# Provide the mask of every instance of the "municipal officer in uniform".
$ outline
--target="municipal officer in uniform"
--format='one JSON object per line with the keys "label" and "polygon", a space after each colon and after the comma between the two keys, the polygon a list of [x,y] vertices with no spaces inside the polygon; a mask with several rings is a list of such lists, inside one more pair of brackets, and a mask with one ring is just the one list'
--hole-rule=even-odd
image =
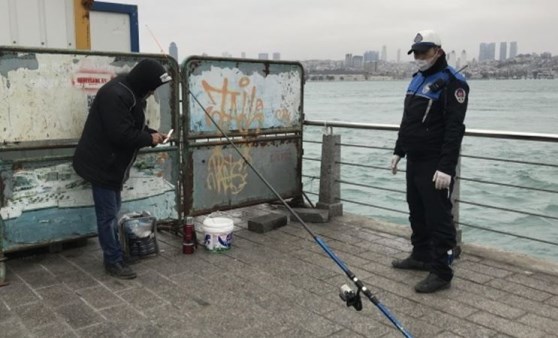
{"label": "municipal officer in uniform", "polygon": [[469,88],[464,77],[448,64],[438,34],[432,30],[422,30],[416,36],[408,54],[414,53],[414,58],[419,70],[414,74],[406,92],[403,115],[391,163],[392,174],[396,174],[399,161],[403,156],[407,158],[406,176],[407,200],[410,212],[409,218],[412,231],[411,241],[413,248],[409,257],[391,262],[394,268],[429,271],[428,276],[414,287],[417,293],[430,293],[449,288],[453,275],[451,264],[456,243],[456,232],[453,222],[451,196],[461,144],[465,130],[464,120],[467,108]]}

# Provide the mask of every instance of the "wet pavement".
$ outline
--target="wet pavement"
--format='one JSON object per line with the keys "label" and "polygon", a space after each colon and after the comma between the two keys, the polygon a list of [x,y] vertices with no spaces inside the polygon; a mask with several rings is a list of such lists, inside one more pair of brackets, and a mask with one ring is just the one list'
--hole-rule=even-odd
{"label": "wet pavement", "polygon": [[[403,336],[369,300],[363,299],[364,309],[359,312],[347,307],[339,298],[339,285],[351,284],[340,269],[322,250],[300,224],[294,222],[264,234],[247,231],[247,219],[281,210],[273,206],[262,205],[223,213],[235,221],[234,243],[231,249],[222,253],[210,252],[201,247],[192,255],[182,255],[182,238],[167,232],[158,232],[160,255],[142,260],[133,266],[139,276],[133,280],[119,280],[105,274],[102,264],[102,255],[96,238],[88,239],[86,245],[53,253],[44,253],[12,258],[7,262],[7,286],[0,288],[0,337],[312,337],[398,337]],[[464,252],[454,264],[456,276],[450,289],[433,294],[417,294],[412,287],[428,273],[395,270],[390,266],[391,259],[407,257],[410,247],[407,229],[395,229],[382,223],[354,215],[344,215],[324,224],[309,224],[312,230],[319,235],[394,315],[414,337],[558,337],[558,265],[465,245]],[[203,217],[196,218],[198,228]]]}

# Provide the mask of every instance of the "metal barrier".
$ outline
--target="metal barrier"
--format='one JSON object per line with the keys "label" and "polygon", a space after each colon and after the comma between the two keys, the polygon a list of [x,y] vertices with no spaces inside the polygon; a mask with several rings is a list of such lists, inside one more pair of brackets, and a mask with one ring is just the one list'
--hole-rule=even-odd
{"label": "metal barrier", "polygon": [[[457,177],[453,195],[454,211],[454,219],[458,232],[458,240],[461,241],[459,226],[510,236],[517,239],[522,239],[550,245],[554,247],[558,247],[558,241],[539,238],[530,234],[520,234],[518,230],[502,229],[496,229],[492,227],[474,224],[474,220],[464,219],[459,214],[460,209],[465,208],[481,209],[491,215],[518,214],[526,218],[535,217],[540,220],[554,225],[558,224],[558,215],[553,214],[551,210],[529,210],[525,208],[509,208],[487,198],[481,202],[473,200],[463,188],[473,184],[484,187],[482,191],[490,191],[490,187],[496,187],[540,194],[548,194],[553,197],[558,196],[558,189],[507,182],[503,179],[498,181],[484,177],[474,177],[468,174],[461,174],[463,167],[461,162],[470,163],[470,160],[495,163],[498,170],[508,170],[510,165],[515,164],[554,171],[558,167],[557,163],[546,163],[538,160],[532,161],[514,158],[504,158],[496,156],[480,156],[467,153],[467,140],[486,138],[497,139],[502,141],[517,140],[548,143],[555,145],[558,141],[558,135],[533,133],[504,132],[485,130],[468,130],[465,135],[463,147],[457,170]],[[335,145],[344,150],[353,149],[387,152],[382,157],[383,165],[368,164],[362,161],[350,161],[342,158],[337,164],[343,167],[359,170],[390,171],[388,162],[393,150],[393,143],[386,145],[361,144],[348,142],[340,142]],[[304,126],[325,128],[327,133],[332,134],[333,128],[348,130],[354,134],[356,130],[375,131],[389,131],[394,141],[399,128],[397,125],[375,124],[305,120]],[[338,178],[335,182],[346,187],[357,187],[369,190],[377,190],[405,196],[405,189],[381,184],[371,184],[365,180],[354,181],[354,180]],[[408,215],[406,203],[402,203],[396,208],[358,199],[350,199],[337,196],[338,201],[387,211],[401,215]],[[320,141],[312,140],[308,135],[313,133],[305,133],[305,154],[312,153],[306,150],[313,145],[320,145]],[[325,178],[304,173],[302,177],[311,182]],[[321,162],[321,158],[306,156],[302,159],[308,164],[316,161]],[[308,191],[305,185],[305,193],[312,195],[319,195],[314,192]],[[558,181],[553,184],[558,187]],[[514,192],[514,196],[520,192]],[[350,169],[340,171],[345,172]]]}

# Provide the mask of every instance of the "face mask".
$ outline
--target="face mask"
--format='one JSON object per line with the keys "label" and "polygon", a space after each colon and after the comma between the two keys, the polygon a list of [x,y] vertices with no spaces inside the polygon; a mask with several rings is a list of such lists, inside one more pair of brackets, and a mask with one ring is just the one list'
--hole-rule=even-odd
{"label": "face mask", "polygon": [[429,59],[423,60],[420,59],[416,60],[415,61],[415,62],[417,66],[420,71],[425,71],[432,67],[436,61],[437,60],[437,56],[436,55]]}

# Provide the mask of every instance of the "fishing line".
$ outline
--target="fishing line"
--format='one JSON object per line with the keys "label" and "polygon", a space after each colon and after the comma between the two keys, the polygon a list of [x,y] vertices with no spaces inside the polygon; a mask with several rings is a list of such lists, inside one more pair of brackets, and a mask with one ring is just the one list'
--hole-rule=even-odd
{"label": "fishing line", "polygon": [[359,312],[362,308],[362,304],[359,297],[361,291],[391,322],[405,337],[412,338],[412,335],[408,332],[388,309],[372,293],[357,277],[347,266],[327,245],[322,239],[315,234],[301,218],[288,204],[275,189],[259,172],[243,154],[230,137],[223,130],[199,101],[197,97],[188,88],[188,91],[191,96],[211,121],[244,161],[253,171],[258,177],[273,193],[313,238],[316,242],[336,264],[340,267],[350,280],[354,283],[357,288],[356,294],[350,290],[346,290],[346,285],[342,286],[340,295],[343,300],[347,302],[347,306],[353,306]]}

